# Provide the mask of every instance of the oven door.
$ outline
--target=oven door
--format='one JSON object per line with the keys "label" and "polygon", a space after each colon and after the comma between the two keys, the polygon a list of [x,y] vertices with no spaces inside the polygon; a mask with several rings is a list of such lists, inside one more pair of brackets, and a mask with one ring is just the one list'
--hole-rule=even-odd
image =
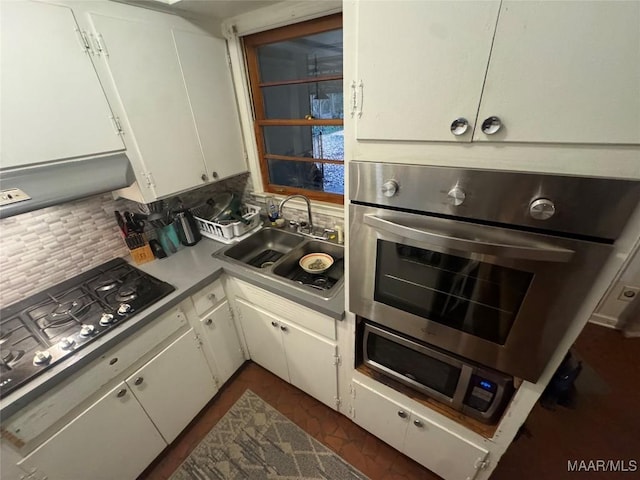
{"label": "oven door", "polygon": [[415,338],[503,372],[535,382],[575,315],[599,270],[611,251],[612,246],[465,222],[354,204],[350,204],[350,247],[349,252],[350,284],[349,309],[356,314]]}

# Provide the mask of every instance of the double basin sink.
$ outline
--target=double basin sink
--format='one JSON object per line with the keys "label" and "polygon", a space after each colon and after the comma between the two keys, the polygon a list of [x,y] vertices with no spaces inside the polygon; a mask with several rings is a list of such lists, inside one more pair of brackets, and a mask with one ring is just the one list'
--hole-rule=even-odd
{"label": "double basin sink", "polygon": [[[241,264],[266,276],[289,283],[310,293],[327,299],[331,298],[336,294],[343,282],[344,268],[344,247],[330,242],[311,238],[301,234],[269,227],[267,227],[234,245],[226,248],[218,254],[226,260]],[[323,253],[331,255],[334,260],[333,265],[326,271],[321,274],[308,274],[299,265],[299,259],[310,253]]]}

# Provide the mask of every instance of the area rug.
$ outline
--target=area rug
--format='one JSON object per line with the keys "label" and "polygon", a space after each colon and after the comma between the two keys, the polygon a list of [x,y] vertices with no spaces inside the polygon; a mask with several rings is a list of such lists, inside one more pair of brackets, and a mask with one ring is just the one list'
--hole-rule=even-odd
{"label": "area rug", "polygon": [[255,479],[364,480],[368,478],[326,447],[313,438],[251,391],[247,390],[199,444],[173,475],[170,480],[216,480]]}

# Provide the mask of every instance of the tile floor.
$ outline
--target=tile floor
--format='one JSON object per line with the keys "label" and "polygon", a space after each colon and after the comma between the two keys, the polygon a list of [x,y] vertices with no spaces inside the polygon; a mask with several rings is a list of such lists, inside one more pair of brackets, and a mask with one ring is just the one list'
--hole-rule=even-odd
{"label": "tile floor", "polygon": [[[576,349],[586,365],[579,379],[577,400],[574,408],[558,407],[552,411],[537,405],[526,423],[527,433],[520,436],[509,448],[492,476],[494,480],[576,479],[585,474],[594,479],[631,479],[635,474],[623,473],[567,473],[567,460],[588,460],[592,459],[635,460],[640,464],[640,416],[636,413],[640,405],[640,339],[624,339],[618,332],[589,324],[577,341]],[[251,390],[372,479],[426,480],[439,478],[337,413],[252,362],[248,362],[178,438],[158,458],[139,479],[166,479],[247,388]]]}

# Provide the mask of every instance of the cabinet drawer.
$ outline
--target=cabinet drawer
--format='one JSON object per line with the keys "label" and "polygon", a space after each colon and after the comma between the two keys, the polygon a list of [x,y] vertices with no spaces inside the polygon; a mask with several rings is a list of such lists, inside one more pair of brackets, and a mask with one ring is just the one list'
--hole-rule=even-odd
{"label": "cabinet drawer", "polygon": [[332,340],[336,340],[336,321],[332,318],[321,314],[313,310],[249,284],[233,278],[234,291],[236,295],[252,303],[269,311],[277,316],[321,335]]}
{"label": "cabinet drawer", "polygon": [[191,296],[194,306],[194,308],[198,316],[202,317],[215,306],[225,299],[225,293],[221,281],[218,280]]}
{"label": "cabinet drawer", "polygon": [[154,349],[187,325],[187,319],[180,308],[174,308],[153,321],[133,336],[123,341],[75,374],[58,385],[17,413],[7,421],[3,421],[3,428],[20,441],[27,443],[36,438],[120,374],[131,367]]}

